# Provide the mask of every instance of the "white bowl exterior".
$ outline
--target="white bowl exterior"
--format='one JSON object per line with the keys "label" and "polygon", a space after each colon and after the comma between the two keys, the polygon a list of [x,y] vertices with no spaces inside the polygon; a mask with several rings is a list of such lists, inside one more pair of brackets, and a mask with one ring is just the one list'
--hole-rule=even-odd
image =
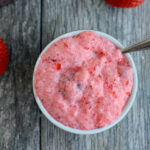
{"label": "white bowl exterior", "polygon": [[90,130],[84,130],[76,129],[66,126],[59,122],[54,119],[47,111],[44,107],[42,103],[36,94],[35,83],[35,79],[34,74],[37,68],[40,61],[40,59],[43,53],[45,53],[50,46],[57,41],[63,38],[73,36],[79,34],[80,32],[87,31],[93,31],[97,33],[99,35],[105,37],[109,39],[121,49],[123,49],[124,48],[122,44],[111,36],[105,33],[97,31],[91,30],[77,30],[79,31],[75,31],[68,33],[67,33],[58,37],[47,45],[41,53],[38,59],[37,60],[34,70],[33,77],[33,90],[35,99],[39,107],[42,112],[46,117],[46,118],[58,127],[66,131],[77,134],[92,134],[99,133],[105,131],[109,129],[121,121],[126,115],[129,111],[131,107],[132,106],[136,96],[138,84],[138,81],[136,68],[133,60],[130,54],[126,54],[127,57],[130,61],[132,68],[133,66],[134,72],[134,83],[132,93],[128,102],[122,114],[116,121],[111,124],[106,126],[107,127],[101,128]]}

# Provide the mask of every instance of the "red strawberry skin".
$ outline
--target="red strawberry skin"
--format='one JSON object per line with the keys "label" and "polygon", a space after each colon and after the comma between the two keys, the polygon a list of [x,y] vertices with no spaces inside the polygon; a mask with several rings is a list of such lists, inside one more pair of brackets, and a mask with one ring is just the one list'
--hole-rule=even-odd
{"label": "red strawberry skin", "polygon": [[7,69],[9,62],[9,57],[8,48],[6,44],[2,38],[0,38],[0,75],[4,74]]}
{"label": "red strawberry skin", "polygon": [[113,6],[117,7],[128,8],[132,7],[136,7],[140,5],[145,1],[143,0],[105,0],[106,2]]}

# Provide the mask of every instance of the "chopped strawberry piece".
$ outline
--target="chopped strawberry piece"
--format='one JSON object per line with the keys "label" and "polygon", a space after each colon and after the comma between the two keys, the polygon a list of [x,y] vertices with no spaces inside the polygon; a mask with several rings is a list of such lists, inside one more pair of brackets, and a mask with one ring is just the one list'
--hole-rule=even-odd
{"label": "chopped strawberry piece", "polygon": [[56,66],[57,70],[61,70],[61,64],[57,64],[57,68]]}
{"label": "chopped strawberry piece", "polygon": [[88,50],[89,48],[88,47],[84,47],[84,49]]}
{"label": "chopped strawberry piece", "polygon": [[65,42],[64,45],[64,47],[68,48],[68,46]]}

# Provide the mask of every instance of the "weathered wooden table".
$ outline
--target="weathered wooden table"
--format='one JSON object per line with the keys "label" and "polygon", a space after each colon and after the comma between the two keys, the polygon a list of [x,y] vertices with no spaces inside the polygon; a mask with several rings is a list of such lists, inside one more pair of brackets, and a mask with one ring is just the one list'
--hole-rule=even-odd
{"label": "weathered wooden table", "polygon": [[139,81],[139,86],[136,100],[131,110],[122,122],[121,121],[118,125],[103,133],[85,136],[86,135],[76,135],[68,133],[56,127],[45,118],[40,112],[34,100],[32,89],[32,78],[33,68],[40,51],[52,40],[61,34],[75,30],[84,29],[93,29],[105,32],[115,37],[126,46],[137,41],[147,38],[150,34],[150,1],[148,0],[141,6],[137,8],[127,9],[121,9],[112,7],[108,5],[102,0],[17,0],[16,2],[7,6],[0,8],[0,36],[8,43],[10,54],[10,63],[8,71],[4,75],[0,77],[0,150],[150,150],[150,51],[136,52],[132,54],[134,60],[137,68]]}

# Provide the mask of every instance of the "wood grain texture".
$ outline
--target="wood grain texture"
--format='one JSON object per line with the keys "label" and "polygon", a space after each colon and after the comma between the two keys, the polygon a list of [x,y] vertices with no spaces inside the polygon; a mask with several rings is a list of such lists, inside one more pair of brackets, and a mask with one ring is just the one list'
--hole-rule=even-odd
{"label": "wood grain texture", "polygon": [[[150,1],[146,1],[143,5],[137,8],[127,9],[121,9],[112,7],[108,5],[102,0],[43,0],[42,5],[42,44],[43,48],[52,40],[58,36],[64,33],[76,30],[83,29],[93,29],[105,32],[113,36],[125,45],[125,46],[141,40],[149,36],[150,34]],[[139,82],[139,86],[137,95],[136,100],[132,108],[126,117],[116,126],[106,132],[94,135],[77,135],[71,134],[57,128],[51,123],[42,115],[41,128],[41,149],[44,150],[150,150],[150,82],[150,59],[150,52],[146,51],[144,52],[136,52],[132,54],[132,55],[137,67]]]}
{"label": "wood grain texture", "polygon": [[81,29],[92,29],[105,32],[113,36],[125,45],[125,46],[141,40],[150,37],[150,1],[147,0],[143,5],[137,8],[127,9],[121,9],[112,7],[105,3],[104,0],[16,0],[16,2],[5,7],[0,8],[0,35],[8,44],[10,52],[10,63],[9,68],[5,75],[0,77],[0,150],[82,150],[150,150],[150,76],[150,51],[138,52],[132,53],[133,58],[136,63],[139,81],[139,86],[136,100],[132,108],[128,114],[118,125],[107,131],[99,134],[91,135],[77,135],[66,132],[56,127],[51,123],[42,115],[42,118],[40,119],[39,111],[33,97],[32,90],[32,74],[35,61],[39,54],[41,45],[44,48],[51,40],[64,33]]}
{"label": "wood grain texture", "polygon": [[10,53],[10,63],[8,71],[4,75],[0,77],[0,150],[39,150],[40,146],[40,142],[39,141],[40,137],[39,118],[39,111],[33,97],[32,86],[32,78],[33,68],[40,51],[40,14],[41,6],[40,0],[17,0],[16,2],[7,6],[0,8],[0,35],[8,44],[9,49]]}

